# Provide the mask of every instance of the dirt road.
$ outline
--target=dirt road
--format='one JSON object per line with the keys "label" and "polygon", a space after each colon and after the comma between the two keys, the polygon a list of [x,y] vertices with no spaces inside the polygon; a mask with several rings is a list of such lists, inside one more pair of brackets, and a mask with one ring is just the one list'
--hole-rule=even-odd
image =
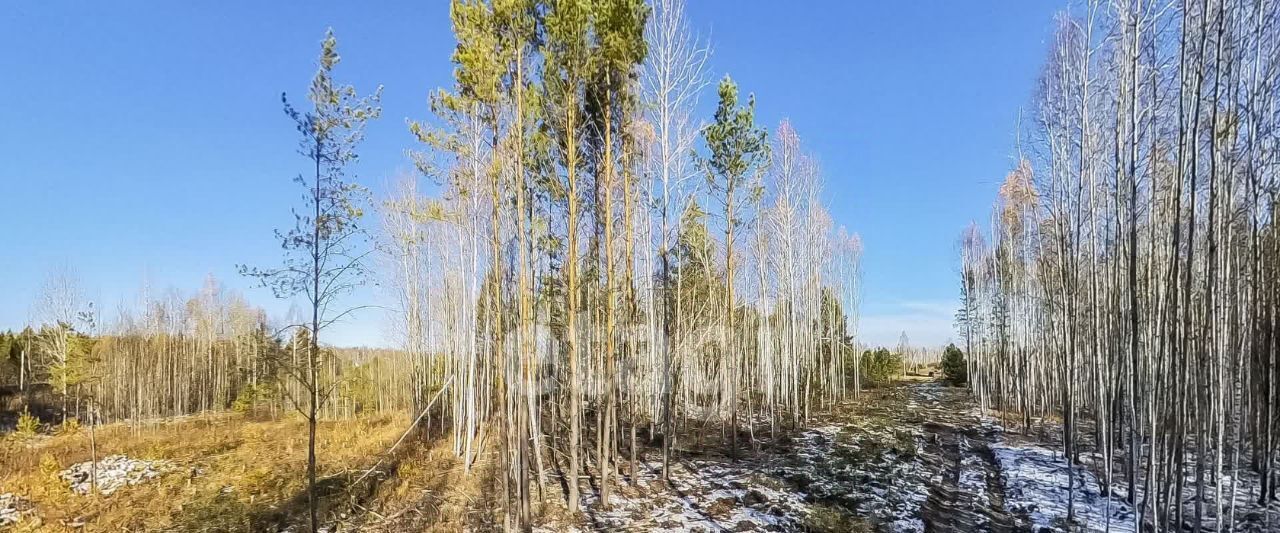
{"label": "dirt road", "polygon": [[[924,383],[870,392],[850,408],[833,413],[826,425],[805,434],[801,445],[810,449],[798,454],[798,464],[783,468],[789,478],[809,487],[811,495],[819,501],[834,504],[878,530],[958,532],[1028,530],[1026,520],[1006,510],[1003,480],[990,446],[1000,438],[999,428],[979,420],[965,390]],[[807,473],[817,474],[813,484],[804,479]]]}
{"label": "dirt road", "polygon": [[[772,443],[763,438],[757,452],[737,462],[714,456],[686,457],[675,466],[670,489],[658,482],[658,464],[651,461],[602,511],[595,501],[583,500],[591,522],[578,529],[620,531],[800,531],[954,532],[1131,531],[1132,514],[1122,502],[1098,494],[1097,479],[1083,469],[1070,470],[1054,449],[1005,434],[994,420],[980,416],[967,390],[933,383],[916,383],[864,393],[860,399],[846,403],[810,423],[808,428]],[[1066,525],[1069,471],[1076,476],[1071,497],[1077,521],[1070,528]]]}

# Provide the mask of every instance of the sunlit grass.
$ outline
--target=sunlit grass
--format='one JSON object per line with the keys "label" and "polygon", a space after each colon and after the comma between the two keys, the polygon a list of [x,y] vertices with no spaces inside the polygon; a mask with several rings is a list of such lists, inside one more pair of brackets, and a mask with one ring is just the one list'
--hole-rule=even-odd
{"label": "sunlit grass", "polygon": [[[86,530],[106,531],[167,529],[232,530],[253,529],[253,520],[282,511],[289,502],[305,492],[306,425],[298,416],[264,421],[229,413],[135,426],[116,424],[96,428],[97,457],[120,453],[138,459],[174,461],[177,469],[151,482],[121,489],[110,496],[80,496],[73,494],[57,473],[72,464],[90,460],[90,435],[86,428],[27,438],[5,438],[0,447],[0,492],[12,492],[33,503],[37,511],[18,525],[17,531],[56,531],[77,529],[82,523]],[[382,414],[346,420],[321,422],[317,440],[320,479],[365,469],[403,432],[406,418],[403,414]]]}

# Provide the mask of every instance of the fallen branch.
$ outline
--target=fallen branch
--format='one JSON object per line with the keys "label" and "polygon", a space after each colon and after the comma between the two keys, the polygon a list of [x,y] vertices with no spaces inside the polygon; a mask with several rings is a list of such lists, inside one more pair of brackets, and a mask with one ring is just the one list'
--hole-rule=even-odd
{"label": "fallen branch", "polygon": [[349,487],[357,485],[375,471],[382,464],[383,458],[390,456],[402,442],[403,442],[430,410],[443,393],[449,387],[453,381],[453,376],[450,376],[429,402],[395,443],[359,478],[350,484]]}

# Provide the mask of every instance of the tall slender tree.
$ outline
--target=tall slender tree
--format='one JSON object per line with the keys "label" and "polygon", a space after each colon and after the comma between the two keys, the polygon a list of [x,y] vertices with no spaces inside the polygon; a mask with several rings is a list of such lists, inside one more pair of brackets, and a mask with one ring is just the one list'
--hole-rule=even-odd
{"label": "tall slender tree", "polygon": [[318,68],[308,92],[309,109],[298,110],[282,95],[285,113],[293,122],[300,136],[299,152],[308,159],[311,168],[293,180],[305,189],[303,209],[294,209],[294,227],[277,233],[285,253],[283,266],[268,268],[240,266],[241,273],[256,279],[280,298],[304,297],[310,312],[309,322],[295,325],[308,333],[303,365],[290,369],[306,394],[306,400],[293,399],[294,405],[305,418],[308,426],[307,476],[309,523],[312,533],[319,530],[318,495],[316,488],[316,432],[320,410],[336,389],[339,381],[324,385],[320,379],[322,368],[321,334],[325,328],[356,311],[359,307],[343,307],[342,298],[363,282],[366,258],[370,252],[364,241],[364,229],[362,225],[364,189],[348,177],[349,167],[358,159],[356,149],[362,139],[366,123],[380,115],[381,87],[370,96],[359,96],[354,87],[336,83],[331,73],[341,60],[336,38],[330,28],[322,42]]}
{"label": "tall slender tree", "polygon": [[737,454],[738,412],[738,397],[739,347],[732,345],[736,311],[734,297],[734,231],[744,223],[745,208],[749,199],[757,198],[764,192],[758,181],[760,172],[767,166],[769,151],[766,131],[755,124],[755,95],[749,96],[745,106],[740,106],[737,85],[727,76],[720,82],[718,90],[719,99],[713,122],[704,127],[703,134],[707,155],[701,162],[702,169],[709,185],[723,208],[724,252],[726,288],[722,310],[726,318],[720,337],[721,377],[723,383],[721,391],[721,405],[729,411],[729,426],[732,454]]}

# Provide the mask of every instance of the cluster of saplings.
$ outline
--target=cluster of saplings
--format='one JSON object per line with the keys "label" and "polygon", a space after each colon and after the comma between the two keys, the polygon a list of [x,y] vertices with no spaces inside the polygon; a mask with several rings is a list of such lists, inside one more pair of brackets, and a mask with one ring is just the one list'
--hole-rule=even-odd
{"label": "cluster of saplings", "polygon": [[880,347],[878,348],[865,350],[859,359],[858,366],[863,386],[871,387],[883,387],[891,384],[897,379],[902,378],[904,367],[904,357],[902,353]]}
{"label": "cluster of saplings", "polygon": [[[884,387],[892,384],[906,373],[906,358],[901,350],[893,351],[884,347],[865,350],[856,363],[862,385],[868,387]],[[967,384],[967,363],[963,352],[953,344],[949,344],[943,351],[939,365],[940,381],[953,386],[963,386]]]}

